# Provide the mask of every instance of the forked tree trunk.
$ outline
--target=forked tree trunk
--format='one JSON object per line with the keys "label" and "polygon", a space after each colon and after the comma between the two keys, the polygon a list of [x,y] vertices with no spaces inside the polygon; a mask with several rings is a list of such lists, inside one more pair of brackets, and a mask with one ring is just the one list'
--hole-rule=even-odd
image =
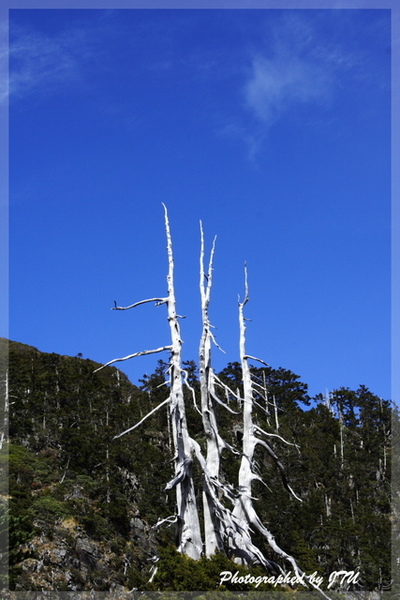
{"label": "forked tree trunk", "polygon": [[[232,516],[231,509],[226,507],[222,499],[225,498],[231,504],[235,496],[232,486],[221,481],[220,466],[222,452],[225,449],[238,455],[236,450],[221,437],[218,427],[216,408],[217,404],[232,413],[239,414],[229,407],[229,396],[234,393],[215,375],[212,367],[211,354],[212,344],[218,346],[213,335],[209,315],[209,308],[213,276],[213,260],[215,248],[215,237],[212,247],[207,275],[204,269],[204,237],[202,225],[200,222],[201,242],[200,265],[200,288],[202,315],[202,332],[199,350],[199,372],[201,399],[201,408],[203,427],[206,439],[206,455],[203,459],[199,447],[195,448],[203,475],[203,512],[204,518],[205,552],[207,557],[211,557],[217,551],[226,552],[238,528]],[[226,401],[221,400],[218,394],[222,391]]]}
{"label": "forked tree trunk", "polygon": [[[185,372],[182,368],[182,342],[176,304],[174,281],[174,261],[171,236],[167,210],[164,204],[168,259],[168,297],[144,300],[127,307],[114,306],[114,310],[126,310],[148,302],[167,305],[171,339],[171,344],[154,350],[142,351],[119,359],[115,359],[103,366],[142,355],[153,354],[164,351],[170,351],[170,395],[148,413],[136,424],[115,437],[120,437],[135,429],[162,407],[168,405],[174,452],[174,477],[166,486],[167,491],[175,488],[177,508],[175,515],[159,521],[158,525],[176,521],[178,534],[177,545],[179,551],[196,560],[200,558],[203,547],[192,472],[193,456],[197,457],[203,476],[203,495],[204,525],[206,556],[210,557],[217,550],[224,551],[238,562],[249,565],[258,562],[268,569],[283,572],[282,567],[268,558],[251,540],[256,531],[266,540],[275,555],[289,562],[297,576],[307,580],[294,559],[277,545],[273,535],[262,523],[253,505],[252,490],[253,481],[261,478],[254,472],[254,456],[257,445],[263,446],[280,471],[286,489],[299,500],[289,485],[282,465],[265,438],[272,436],[286,442],[278,433],[279,424],[276,420],[276,433],[266,433],[253,420],[253,408],[256,392],[249,363],[250,359],[265,363],[246,354],[246,330],[244,309],[248,301],[247,269],[245,269],[245,297],[239,304],[240,350],[243,385],[243,399],[233,392],[213,372],[211,358],[211,347],[214,339],[209,318],[209,309],[212,281],[212,269],[215,244],[214,239],[207,275],[204,269],[204,237],[201,225],[200,288],[203,326],[199,349],[199,361],[202,421],[206,440],[206,456],[204,457],[200,446],[189,434],[187,423],[183,389]],[[220,478],[220,467],[221,453],[224,448],[234,451],[232,447],[223,440],[218,431],[215,403],[219,403],[232,412],[227,403],[220,400],[216,388],[228,396],[236,396],[241,402],[243,414],[243,434],[241,459],[236,490],[228,483],[223,483]],[[227,508],[222,498],[226,498],[232,507]],[[268,409],[268,399],[266,395],[265,400]]]}
{"label": "forked tree trunk", "polygon": [[218,439],[218,431],[212,394],[213,389],[211,355],[212,337],[209,315],[209,307],[212,282],[212,268],[215,245],[215,238],[212,248],[207,276],[204,269],[204,235],[202,225],[200,223],[201,237],[200,270],[200,287],[202,318],[202,332],[199,350],[199,371],[202,421],[206,440],[206,455],[205,464],[209,477],[203,476],[203,505],[205,546],[206,556],[210,557],[218,550],[223,550],[223,542],[220,537],[216,514],[214,508],[214,499],[210,489],[211,478],[215,479],[219,478],[221,446]]}

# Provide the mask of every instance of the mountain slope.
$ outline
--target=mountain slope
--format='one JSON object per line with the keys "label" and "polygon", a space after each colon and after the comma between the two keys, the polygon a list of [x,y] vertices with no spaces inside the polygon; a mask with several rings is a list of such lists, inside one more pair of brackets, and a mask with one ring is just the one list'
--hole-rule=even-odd
{"label": "mountain slope", "polygon": [[[172,478],[171,447],[166,409],[158,411],[137,429],[118,439],[112,438],[138,422],[169,393],[164,383],[165,365],[160,362],[154,374],[144,378],[143,389],[134,386],[122,372],[111,366],[95,373],[99,365],[91,360],[45,353],[27,345],[0,339],[0,356],[4,357],[8,348],[10,463],[10,541],[11,589],[20,590],[169,590],[218,589],[220,571],[239,568],[222,555],[194,564],[174,551],[174,527],[153,528],[159,519],[175,514],[174,495],[165,493],[165,484]],[[286,492],[277,465],[261,451],[256,454],[257,467],[266,485],[254,483],[258,511],[284,549],[293,555],[308,574],[316,571],[327,580],[332,570],[360,570],[361,578],[357,589],[384,590],[390,579],[390,516],[391,404],[375,396],[361,385],[357,392],[341,388],[332,393],[329,407],[322,396],[315,399],[312,408],[303,411],[299,403],[308,405],[307,386],[288,370],[267,368],[259,371],[277,409],[268,417],[258,406],[254,417],[262,429],[278,433],[298,446],[282,444],[277,436],[271,438],[271,445],[283,464],[291,485],[304,501],[298,502]],[[241,427],[240,416],[219,410],[220,432],[229,443],[240,448]],[[188,396],[189,429],[200,444],[205,443],[200,418]],[[222,457],[222,476],[235,483],[239,460],[228,453]],[[235,389],[240,387],[240,366],[233,362],[219,376]],[[199,391],[195,364],[186,364],[191,387]],[[199,506],[201,502],[201,474],[193,468]],[[160,556],[159,569],[152,583],[148,583],[156,556]],[[247,586],[233,586],[229,589],[253,589]]]}
{"label": "mountain slope", "polygon": [[137,421],[152,406],[149,397],[132,384],[122,372],[110,367],[94,374],[99,365],[91,360],[43,353],[32,347],[14,342],[9,342],[10,452],[11,537],[18,541],[29,540],[22,549],[16,548],[11,552],[12,584],[16,589],[105,590],[117,585],[133,586],[140,584],[151,566],[157,543],[150,528],[161,514],[167,516],[172,509],[165,500],[163,471],[168,471],[168,437],[154,420],[138,431],[113,442],[112,437]]}

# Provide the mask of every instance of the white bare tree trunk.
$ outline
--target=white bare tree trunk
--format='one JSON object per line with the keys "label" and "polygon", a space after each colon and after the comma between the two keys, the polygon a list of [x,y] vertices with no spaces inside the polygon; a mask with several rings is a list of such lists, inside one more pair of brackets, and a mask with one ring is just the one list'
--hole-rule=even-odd
{"label": "white bare tree trunk", "polygon": [[246,330],[244,308],[249,299],[246,267],[245,272],[245,295],[243,301],[239,303],[240,351],[240,357],[242,370],[243,390],[243,425],[242,456],[238,478],[238,496],[233,511],[233,515],[239,522],[241,526],[242,543],[247,552],[237,556],[237,561],[249,563],[246,554],[253,555],[253,560],[257,559],[267,567],[277,567],[258,550],[254,553],[254,547],[251,542],[251,531],[256,530],[266,539],[269,545],[276,554],[290,562],[296,574],[300,576],[301,572],[298,567],[296,561],[279,547],[270,531],[263,525],[253,505],[252,492],[252,485],[253,481],[261,478],[253,471],[254,455],[257,444],[263,446],[278,466],[287,489],[299,500],[288,484],[284,475],[283,467],[270,446],[263,440],[256,436],[256,432],[261,433],[265,436],[277,434],[268,434],[253,423],[253,415],[254,389],[249,362],[249,356],[246,351]]}
{"label": "white bare tree trunk", "polygon": [[223,550],[223,544],[218,531],[218,525],[215,521],[216,517],[213,494],[210,493],[211,478],[219,478],[221,446],[218,442],[218,431],[214,408],[214,401],[212,395],[214,388],[212,375],[211,354],[212,336],[209,315],[209,307],[212,282],[212,268],[215,240],[211,252],[208,272],[206,276],[204,269],[204,235],[202,225],[200,223],[201,239],[200,270],[200,286],[202,317],[202,333],[199,350],[199,371],[201,402],[201,409],[204,432],[206,437],[206,455],[205,464],[210,477],[204,477],[203,494],[204,531],[206,556],[210,557],[218,550]]}
{"label": "white bare tree trunk", "polygon": [[3,423],[0,429],[1,432],[0,437],[0,450],[2,449],[4,444],[8,441],[8,437],[9,403],[9,374],[7,369],[5,373],[4,392],[4,399],[3,410],[4,412]]}
{"label": "white bare tree trunk", "polygon": [[187,425],[183,389],[182,350],[182,343],[176,305],[174,282],[174,262],[170,229],[167,210],[164,205],[169,268],[168,277],[168,318],[170,326],[172,345],[171,349],[170,374],[170,402],[169,406],[175,450],[175,477],[167,486],[167,490],[176,487],[178,538],[178,551],[184,553],[195,560],[199,559],[202,553],[202,541],[192,474],[193,455],[193,447]]}
{"label": "white bare tree trunk", "polygon": [[[197,458],[203,477],[203,498],[205,545],[206,555],[211,556],[218,550],[224,551],[238,562],[249,565],[257,561],[268,569],[283,572],[282,567],[268,558],[251,540],[255,531],[262,535],[275,554],[290,563],[296,575],[307,580],[294,559],[278,546],[272,534],[262,523],[253,505],[252,486],[254,480],[263,480],[254,472],[254,456],[257,445],[262,446],[274,461],[281,474],[284,485],[295,498],[300,501],[287,482],[283,466],[265,438],[274,437],[285,443],[289,443],[278,434],[279,426],[276,403],[274,398],[276,433],[268,433],[253,422],[253,407],[257,393],[265,396],[266,413],[269,409],[266,384],[262,386],[253,383],[249,360],[264,362],[247,354],[246,349],[246,330],[244,309],[248,301],[247,269],[245,269],[245,295],[243,301],[239,302],[240,356],[242,372],[243,398],[233,392],[213,372],[211,360],[211,346],[214,341],[209,316],[209,309],[212,281],[212,269],[215,246],[215,239],[213,243],[207,275],[204,269],[204,237],[201,225],[200,288],[203,326],[199,349],[199,361],[202,421],[206,440],[206,457],[202,452],[200,445],[190,436],[187,424],[183,385],[188,380],[182,366],[182,342],[176,304],[174,280],[174,261],[170,228],[167,210],[164,204],[168,259],[168,297],[143,300],[127,307],[120,307],[115,303],[114,310],[125,310],[150,302],[167,305],[171,337],[171,344],[153,350],[141,351],[119,359],[115,359],[100,367],[139,356],[166,351],[170,351],[170,395],[143,417],[139,422],[115,437],[120,437],[135,429],[162,407],[168,405],[170,426],[174,451],[174,477],[166,486],[167,490],[176,489],[177,514],[159,521],[158,525],[176,522],[178,529],[178,550],[196,560],[200,558],[203,547],[192,472],[193,456]],[[220,462],[223,449],[235,450],[219,435],[215,407],[215,403],[222,404],[227,410],[234,412],[227,404],[232,395],[237,397],[243,412],[243,439],[237,489],[220,479]],[[226,403],[220,400],[216,388],[226,396]],[[223,497],[229,501],[230,509],[225,506]]]}
{"label": "white bare tree trunk", "polygon": [[217,378],[212,368],[211,353],[212,343],[217,344],[211,330],[211,325],[209,317],[209,307],[212,284],[213,262],[215,247],[215,237],[213,242],[207,274],[204,269],[204,236],[202,224],[200,222],[201,242],[200,265],[200,288],[202,315],[202,333],[199,350],[199,372],[203,429],[206,437],[206,458],[199,461],[203,472],[203,508],[206,557],[210,557],[218,550],[223,552],[228,535],[226,531],[231,531],[234,527],[231,518],[230,512],[220,500],[220,496],[225,496],[232,500],[232,491],[220,479],[220,467],[221,455],[224,448],[234,451],[232,447],[223,440],[219,433],[216,415],[216,403],[221,404],[226,409],[233,412],[226,403],[219,399],[216,389]]}
{"label": "white bare tree trunk", "polygon": [[244,308],[249,300],[246,269],[245,274],[245,296],[243,302],[239,302],[240,356],[242,371],[243,395],[243,424],[242,457],[238,477],[238,494],[233,511],[233,517],[239,526],[236,535],[234,552],[236,556],[236,561],[243,564],[250,564],[255,561],[259,561],[267,568],[280,568],[270,561],[253,545],[251,537],[251,525],[255,526],[259,531],[263,527],[254,509],[252,499],[252,481],[257,478],[253,471],[253,461],[255,448],[258,441],[254,434],[254,428],[252,416],[253,404],[253,387],[248,359],[246,352],[246,330],[244,312]]}
{"label": "white bare tree trunk", "polygon": [[119,307],[116,302],[112,310],[127,310],[146,303],[166,304],[168,311],[168,321],[170,326],[171,344],[153,350],[141,351],[122,358],[113,359],[95,371],[97,371],[113,363],[144,355],[155,354],[166,350],[170,352],[170,392],[169,397],[148,413],[137,423],[114,438],[118,438],[132,431],[138,427],[147,419],[162,407],[168,404],[174,448],[174,461],[175,471],[173,479],[167,484],[166,490],[176,489],[176,514],[158,523],[177,521],[177,545],[179,551],[196,560],[200,558],[203,546],[192,474],[192,469],[194,448],[193,441],[189,435],[187,424],[183,390],[182,347],[179,319],[176,309],[176,302],[174,282],[174,261],[170,228],[167,210],[164,204],[165,224],[167,241],[168,263],[169,267],[167,276],[168,290],[168,296],[164,298],[154,298],[143,300],[126,307]]}
{"label": "white bare tree trunk", "polygon": [[[204,269],[204,237],[202,225],[200,222],[201,242],[200,265],[200,289],[202,313],[202,333],[199,350],[199,372],[201,399],[201,408],[203,427],[206,438],[206,458],[202,457],[199,445],[195,449],[203,474],[203,507],[206,557],[211,557],[217,550],[224,552],[230,547],[232,538],[238,528],[238,524],[234,522],[231,509],[226,507],[221,498],[226,498],[231,505],[234,501],[235,493],[232,486],[221,481],[220,476],[220,466],[222,451],[226,449],[238,455],[236,450],[222,438],[219,433],[216,412],[216,404],[222,405],[225,410],[235,413],[229,406],[229,398],[233,393],[215,374],[212,367],[211,354],[212,343],[219,347],[214,338],[209,317],[209,308],[212,284],[213,262],[215,247],[215,237],[213,242],[207,274]],[[226,401],[220,400],[219,395],[221,389]]]}

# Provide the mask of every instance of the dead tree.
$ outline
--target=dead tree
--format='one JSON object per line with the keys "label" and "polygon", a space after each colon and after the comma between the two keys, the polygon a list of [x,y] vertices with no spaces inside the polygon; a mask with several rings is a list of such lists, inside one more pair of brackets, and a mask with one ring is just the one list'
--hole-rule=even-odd
{"label": "dead tree", "polygon": [[9,374],[7,368],[5,372],[4,385],[4,393],[2,390],[1,397],[1,407],[0,409],[3,414],[3,422],[0,426],[0,450],[2,450],[3,446],[8,440],[9,411]]}
{"label": "dead tree", "polygon": [[[283,465],[270,445],[265,438],[272,437],[279,438],[282,442],[289,444],[286,440],[276,433],[269,433],[260,428],[253,420],[253,405],[256,392],[252,377],[249,361],[253,360],[267,365],[264,361],[246,354],[246,319],[244,315],[244,309],[249,300],[248,287],[247,269],[245,265],[245,293],[243,301],[239,303],[240,353],[240,358],[242,370],[243,396],[243,424],[242,455],[238,477],[238,493],[233,510],[234,522],[239,524],[236,541],[236,561],[246,564],[254,562],[259,562],[268,569],[283,571],[282,567],[275,562],[270,560],[257,548],[252,543],[252,531],[257,531],[266,541],[275,554],[289,563],[298,579],[305,582],[310,580],[300,568],[294,558],[279,547],[273,535],[262,522],[253,504],[252,487],[253,481],[258,480],[265,484],[261,477],[254,472],[254,457],[256,446],[261,446],[273,460],[280,472],[284,486],[296,500],[301,501],[290,486],[286,477]],[[315,588],[328,598],[311,580],[310,585]]]}
{"label": "dead tree", "polygon": [[212,268],[215,245],[215,237],[212,248],[207,276],[204,269],[204,237],[202,225],[200,223],[201,239],[200,268],[200,287],[202,318],[202,332],[199,349],[199,371],[202,421],[206,440],[206,458],[204,462],[207,473],[203,474],[203,498],[204,532],[206,556],[211,556],[217,550],[223,550],[223,545],[214,509],[214,501],[212,492],[213,480],[219,477],[220,463],[220,458],[222,446],[220,442],[214,408],[211,356],[211,348],[213,339],[208,311],[212,284]]}
{"label": "dead tree", "polygon": [[[247,268],[245,272],[245,284],[246,288],[244,301],[239,304],[240,346],[243,386],[243,398],[239,399],[243,407],[243,445],[237,490],[221,481],[220,472],[220,459],[223,448],[233,451],[232,447],[223,440],[219,433],[215,409],[215,402],[222,404],[215,387],[222,387],[222,383],[213,372],[211,357],[212,342],[216,343],[212,332],[209,316],[209,306],[212,283],[213,261],[215,246],[214,239],[207,275],[204,269],[204,233],[201,225],[200,288],[203,326],[199,352],[199,369],[203,426],[206,438],[206,458],[199,457],[200,465],[203,471],[204,488],[203,493],[204,524],[207,556],[211,556],[217,549],[233,555],[240,562],[247,564],[259,562],[269,569],[280,570],[279,566],[265,557],[252,541],[252,529],[255,528],[266,537],[270,545],[277,554],[289,560],[297,570],[296,562],[277,546],[272,535],[262,524],[253,506],[252,493],[252,481],[261,478],[253,471],[254,453],[257,444],[261,444],[274,459],[280,470],[287,489],[295,496],[286,479],[282,465],[270,446],[256,435],[257,431],[267,436],[269,435],[255,425],[252,418],[254,387],[249,364],[251,357],[246,354],[246,333],[244,307],[248,301]],[[225,504],[220,500],[221,495],[233,504],[233,510],[228,510]],[[225,390],[230,396],[234,392],[225,386]],[[283,440],[278,434],[270,434]]]}
{"label": "dead tree", "polygon": [[182,367],[182,342],[180,330],[179,317],[177,313],[174,280],[174,260],[171,235],[167,210],[164,204],[165,224],[167,242],[168,264],[169,265],[167,278],[168,288],[168,296],[163,298],[153,298],[141,301],[126,307],[114,306],[112,310],[127,310],[145,303],[166,304],[171,336],[171,344],[153,350],[141,351],[125,357],[111,360],[100,368],[138,356],[158,353],[164,351],[170,351],[169,376],[169,396],[134,425],[115,437],[119,438],[140,426],[143,422],[162,407],[168,405],[170,419],[172,431],[174,451],[174,478],[166,485],[166,490],[176,489],[176,514],[159,522],[158,526],[165,522],[177,522],[178,551],[183,553],[196,560],[200,558],[203,546],[202,541],[192,473],[194,446],[188,431],[183,390],[184,371]]}
{"label": "dead tree", "polygon": [[168,298],[167,303],[172,342],[170,364],[170,388],[169,407],[175,451],[175,477],[168,483],[166,490],[176,488],[178,537],[178,550],[186,554],[195,560],[199,559],[202,553],[202,541],[192,474],[193,441],[189,434],[187,424],[183,390],[182,343],[178,315],[176,311],[176,303],[174,283],[174,261],[171,236],[167,210],[164,204],[169,270],[167,278],[168,284]]}
{"label": "dead tree", "polygon": [[227,497],[232,503],[233,495],[232,487],[222,482],[220,478],[220,463],[222,450],[236,451],[219,435],[216,413],[216,404],[223,405],[226,410],[234,412],[219,396],[216,387],[222,388],[224,392],[228,390],[218,378],[212,369],[211,351],[213,343],[219,347],[213,335],[209,315],[209,308],[212,285],[213,261],[216,238],[213,242],[207,274],[204,268],[204,236],[202,223],[200,223],[201,244],[200,261],[200,288],[202,319],[202,332],[199,349],[199,371],[202,421],[206,442],[206,454],[204,459],[198,446],[197,455],[203,475],[203,503],[204,525],[205,551],[207,557],[212,556],[217,550],[224,552],[227,545],[227,540],[234,528],[230,512],[221,501],[221,497]]}
{"label": "dead tree", "polygon": [[[245,267],[245,293],[243,301],[239,303],[240,355],[242,374],[243,393],[233,391],[212,371],[211,348],[215,342],[209,317],[215,238],[212,247],[207,274],[204,268],[204,236],[201,224],[200,287],[202,318],[202,332],[199,348],[199,367],[202,422],[206,440],[206,450],[204,454],[200,444],[191,437],[188,430],[184,397],[184,386],[187,381],[187,375],[182,367],[182,342],[176,304],[174,281],[174,260],[171,235],[167,210],[164,204],[168,260],[168,296],[163,298],[153,298],[141,301],[126,307],[114,306],[112,310],[127,310],[145,303],[166,304],[171,336],[171,344],[153,350],[141,351],[122,358],[113,359],[99,368],[135,357],[169,351],[169,396],[150,411],[137,423],[114,438],[118,438],[134,430],[163,406],[168,406],[174,451],[174,478],[166,485],[167,490],[176,489],[176,514],[161,520],[157,524],[176,522],[178,531],[178,550],[196,560],[202,555],[203,546],[192,474],[193,456],[197,458],[203,478],[203,497],[205,552],[210,558],[218,549],[243,564],[259,563],[270,571],[284,573],[282,566],[269,558],[253,542],[252,537],[255,531],[265,539],[275,556],[290,563],[299,580],[308,580],[297,564],[296,560],[279,547],[273,535],[262,523],[254,507],[252,493],[253,481],[258,480],[264,483],[253,467],[256,447],[261,446],[273,460],[279,470],[286,488],[293,497],[300,501],[288,483],[283,466],[267,439],[272,436],[285,443],[290,444],[277,433],[279,426],[276,420],[276,433],[263,431],[253,420],[253,408],[256,396],[263,390],[266,409],[268,414],[267,386],[264,381],[262,386],[253,381],[249,360],[257,361],[267,366],[266,362],[246,354],[246,321],[244,309],[249,300],[247,274]],[[222,404],[228,410],[235,413],[227,404],[230,397],[235,397],[242,408],[243,432],[241,453],[235,450],[219,435],[215,404]],[[237,486],[223,482],[220,472],[221,455],[224,448],[241,455]],[[220,397],[221,390],[226,399],[225,403]],[[190,388],[196,408],[194,390]],[[311,586],[316,587],[311,580]]]}

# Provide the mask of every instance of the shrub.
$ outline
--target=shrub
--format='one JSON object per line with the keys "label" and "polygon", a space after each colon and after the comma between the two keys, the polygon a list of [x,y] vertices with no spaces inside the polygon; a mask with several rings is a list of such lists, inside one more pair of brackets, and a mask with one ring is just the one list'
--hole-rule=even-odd
{"label": "shrub", "polygon": [[65,504],[55,499],[54,497],[46,495],[38,498],[33,502],[28,512],[34,517],[45,521],[62,519],[71,515]]}

